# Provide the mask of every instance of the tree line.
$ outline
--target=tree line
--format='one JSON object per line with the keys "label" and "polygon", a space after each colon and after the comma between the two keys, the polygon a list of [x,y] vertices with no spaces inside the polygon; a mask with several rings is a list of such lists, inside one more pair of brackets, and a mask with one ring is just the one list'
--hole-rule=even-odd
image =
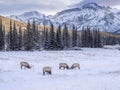
{"label": "tree line", "polygon": [[47,50],[59,50],[70,49],[76,47],[84,47],[99,48],[106,44],[108,45],[110,44],[115,45],[113,44],[119,43],[120,38],[104,37],[101,36],[99,29],[92,29],[88,27],[84,27],[83,26],[82,31],[78,31],[76,26],[74,25],[73,24],[72,29],[73,30],[69,31],[67,25],[65,24],[63,28],[60,24],[56,29],[52,23],[50,23],[50,27],[49,28],[44,25],[44,29],[40,31],[34,20],[33,20],[32,24],[29,20],[27,24],[26,30],[22,30],[22,28],[23,27],[19,26],[19,31],[17,28],[16,23],[11,20],[10,19],[9,30],[7,33],[4,26],[2,22],[2,19],[0,19],[0,49],[1,51],[5,50],[10,51],[18,51],[23,50],[27,51],[40,50],[42,49]]}

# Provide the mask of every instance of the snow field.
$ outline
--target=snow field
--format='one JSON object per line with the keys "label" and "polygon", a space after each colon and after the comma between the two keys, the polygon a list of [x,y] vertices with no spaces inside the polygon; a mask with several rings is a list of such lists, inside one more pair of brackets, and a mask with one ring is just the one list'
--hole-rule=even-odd
{"label": "snow field", "polygon": [[[120,51],[116,50],[102,49],[97,49],[83,48],[82,51],[73,51],[75,50],[69,51],[43,51],[27,52],[23,51],[17,52],[0,52],[0,90],[120,90]],[[74,63],[80,63],[80,65],[81,69],[67,70],[59,70],[59,63],[66,63],[70,66]],[[48,66],[52,67],[52,75],[47,75],[43,76],[42,69],[44,66]],[[20,63],[21,61],[25,61],[32,65],[32,69],[20,69]]]}

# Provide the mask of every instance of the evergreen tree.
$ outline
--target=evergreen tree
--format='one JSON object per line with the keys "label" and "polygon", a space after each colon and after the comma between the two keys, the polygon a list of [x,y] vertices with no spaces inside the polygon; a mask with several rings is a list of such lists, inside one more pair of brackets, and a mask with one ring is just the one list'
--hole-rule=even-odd
{"label": "evergreen tree", "polygon": [[35,20],[33,20],[32,27],[33,33],[33,37],[32,35],[33,39],[33,46],[35,50],[37,50],[39,43],[38,39],[39,41],[38,33],[36,25]]}
{"label": "evergreen tree", "polygon": [[82,28],[81,37],[82,47],[86,47],[86,41],[87,43],[86,34],[86,29],[84,27]]}
{"label": "evergreen tree", "polygon": [[37,25],[36,27],[36,49],[39,50],[40,50],[41,46],[41,32],[38,27]]}
{"label": "evergreen tree", "polygon": [[13,43],[12,41],[13,46],[13,50],[16,50],[14,51],[18,50],[19,45],[18,47],[19,43],[18,42],[18,35],[16,27],[16,23],[14,21],[13,34],[12,32],[12,37]]}
{"label": "evergreen tree", "polygon": [[29,20],[27,24],[27,29],[25,33],[26,37],[25,35],[25,50],[30,51],[34,49],[34,43],[33,39],[34,41],[33,36],[33,30],[31,29],[31,25]]}
{"label": "evergreen tree", "polygon": [[44,34],[45,38],[43,39],[45,39],[44,44],[44,49],[47,50],[49,49],[49,33],[47,28],[45,31],[45,36]]}
{"label": "evergreen tree", "polygon": [[74,25],[73,24],[72,36],[72,47],[76,47],[77,45],[77,35],[78,37],[77,32],[77,27],[76,29]]}
{"label": "evergreen tree", "polygon": [[99,29],[97,31],[97,47],[102,47],[101,41],[101,37]]}
{"label": "evergreen tree", "polygon": [[82,37],[81,42],[82,40],[82,46],[85,47],[101,47],[102,43],[101,45],[101,38],[99,30],[92,30],[91,32],[90,28],[87,27],[86,30],[84,27],[81,34],[81,39]]}
{"label": "evergreen tree", "polygon": [[101,47],[102,46],[101,42],[101,38],[99,30],[93,30],[93,46],[96,47]]}
{"label": "evergreen tree", "polygon": [[87,44],[86,46],[88,47],[92,47],[93,42],[92,44],[93,39],[92,36],[92,30],[91,32],[90,28],[87,27],[87,32],[86,30],[87,35],[86,33],[87,41],[86,45]]}
{"label": "evergreen tree", "polygon": [[18,50],[22,50],[23,46],[23,38],[21,26],[20,25],[19,30],[18,43]]}
{"label": "evergreen tree", "polygon": [[4,50],[5,43],[4,41],[5,37],[4,39],[5,35],[3,28],[2,19],[0,17],[0,51]]}
{"label": "evergreen tree", "polygon": [[55,50],[56,49],[56,45],[55,36],[54,27],[52,23],[51,23],[49,36],[49,47],[48,45],[49,50]]}
{"label": "evergreen tree", "polygon": [[63,31],[63,44],[64,48],[69,48],[69,35],[67,25],[65,23]]}
{"label": "evergreen tree", "polygon": [[9,33],[8,38],[9,36],[9,40],[8,40],[10,45],[7,46],[9,46],[9,50],[13,50],[13,41],[14,43],[13,39],[13,35],[12,24],[12,20],[10,20],[10,24]]}
{"label": "evergreen tree", "polygon": [[56,45],[58,46],[56,46],[58,50],[62,50],[63,49],[62,40],[61,31],[61,27],[60,24],[57,30],[56,37]]}

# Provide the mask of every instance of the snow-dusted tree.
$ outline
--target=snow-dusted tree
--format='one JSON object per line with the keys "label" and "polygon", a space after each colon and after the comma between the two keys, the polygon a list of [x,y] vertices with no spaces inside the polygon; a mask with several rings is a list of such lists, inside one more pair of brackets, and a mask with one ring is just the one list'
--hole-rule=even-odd
{"label": "snow-dusted tree", "polygon": [[92,32],[88,26],[86,32],[86,36],[87,40],[86,38],[87,41],[86,46],[88,47],[92,47],[93,41]]}
{"label": "snow-dusted tree", "polygon": [[52,23],[50,23],[50,27],[49,38],[49,44],[48,49],[51,50],[55,50],[56,49],[56,45],[55,36],[54,27]]}
{"label": "snow-dusted tree", "polygon": [[93,47],[101,47],[102,46],[101,42],[101,38],[99,30],[95,30],[97,29],[93,30]]}
{"label": "snow-dusted tree", "polygon": [[69,35],[67,25],[65,23],[63,31],[63,44],[64,48],[69,48]]}
{"label": "snow-dusted tree", "polygon": [[14,51],[18,50],[19,44],[18,39],[18,35],[16,27],[16,23],[14,21],[13,31],[12,35],[13,43],[13,49]]}
{"label": "snow-dusted tree", "polygon": [[4,41],[5,37],[5,33],[3,29],[2,19],[0,17],[0,51],[4,50],[5,42]]}
{"label": "snow-dusted tree", "polygon": [[23,35],[22,30],[20,25],[19,29],[18,40],[18,50],[22,50],[23,48]]}
{"label": "snow-dusted tree", "polygon": [[45,33],[44,38],[45,42],[44,40],[44,49],[47,50],[49,49],[49,34],[48,29],[44,30]]}
{"label": "snow-dusted tree", "polygon": [[9,43],[8,47],[9,45],[9,50],[13,50],[13,41],[14,43],[13,38],[13,32],[12,28],[13,30],[12,25],[12,20],[10,20],[10,25],[8,38],[9,38],[8,42],[9,41],[8,45]]}
{"label": "snow-dusted tree", "polygon": [[34,43],[33,39],[34,41],[33,36],[33,30],[31,28],[30,20],[29,22],[28,20],[27,27],[26,31],[24,35],[26,36],[24,36],[25,42],[25,50],[30,51],[34,49]]}
{"label": "snow-dusted tree", "polygon": [[86,41],[87,43],[86,34],[86,29],[84,27],[82,28],[81,37],[82,47],[86,47]]}
{"label": "snow-dusted tree", "polygon": [[32,35],[33,39],[33,46],[35,50],[39,49],[39,36],[38,29],[36,25],[35,20],[33,20],[32,27],[33,37]]}
{"label": "snow-dusted tree", "polygon": [[77,27],[76,29],[74,25],[73,24],[72,36],[72,47],[76,47],[77,45],[77,35],[78,37],[77,32]]}
{"label": "snow-dusted tree", "polygon": [[58,50],[62,50],[63,48],[62,41],[61,30],[61,26],[60,24],[57,30],[56,37],[56,47]]}

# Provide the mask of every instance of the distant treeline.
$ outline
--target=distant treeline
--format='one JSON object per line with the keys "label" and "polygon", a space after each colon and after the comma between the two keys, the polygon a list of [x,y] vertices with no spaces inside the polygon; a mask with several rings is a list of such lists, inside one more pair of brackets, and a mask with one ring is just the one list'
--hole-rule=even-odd
{"label": "distant treeline", "polygon": [[76,47],[84,47],[99,48],[103,46],[104,45],[110,45],[119,44],[120,42],[120,38],[114,37],[105,36],[101,36],[99,29],[91,29],[88,27],[83,27],[82,31],[77,31],[77,29],[75,25],[72,26],[72,30],[70,31],[69,31],[67,26],[66,23],[62,29],[61,25],[59,25],[57,29],[55,29],[53,24],[50,21],[50,25],[49,30],[45,25],[44,28],[41,32],[41,29],[40,31],[34,20],[33,21],[31,24],[29,21],[28,21],[26,30],[22,30],[21,26],[19,26],[19,30],[17,30],[15,22],[10,21],[9,30],[6,34],[5,30],[6,31],[2,22],[2,19],[0,19],[0,50],[2,51],[6,50],[7,51],[16,51],[23,50],[27,51],[38,50],[44,49],[45,50],[59,50],[70,49]]}

